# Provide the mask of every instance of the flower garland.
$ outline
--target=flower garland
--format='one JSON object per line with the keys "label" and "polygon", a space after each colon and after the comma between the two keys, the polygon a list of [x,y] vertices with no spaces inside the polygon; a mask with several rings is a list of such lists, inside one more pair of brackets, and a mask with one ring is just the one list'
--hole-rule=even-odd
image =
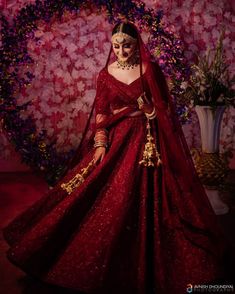
{"label": "flower garland", "polygon": [[110,23],[114,23],[120,20],[120,14],[131,21],[135,20],[138,27],[149,33],[148,47],[152,55],[158,62],[166,76],[171,78],[171,93],[175,99],[176,106],[182,122],[186,122],[189,118],[189,112],[187,107],[184,102],[176,99],[183,91],[180,84],[189,78],[189,68],[183,56],[183,44],[173,33],[163,27],[162,22],[163,12],[151,9],[147,9],[142,1],[92,0],[94,1],[60,0],[38,0],[33,4],[28,4],[21,9],[13,20],[10,25],[2,13],[0,17],[1,33],[0,46],[0,113],[3,127],[10,141],[14,143],[16,151],[20,153],[24,162],[37,170],[43,170],[47,180],[51,184],[55,183],[63,172],[69,159],[73,156],[74,151],[64,152],[57,152],[54,142],[47,143],[47,132],[44,130],[37,135],[35,122],[32,117],[22,118],[22,112],[30,105],[30,101],[19,106],[15,94],[32,82],[34,76],[29,70],[24,71],[24,75],[20,74],[18,68],[23,66],[27,68],[34,62],[27,49],[28,41],[36,38],[34,33],[39,22],[49,23],[61,18],[65,12],[78,14],[82,9],[91,8],[95,9],[97,13],[102,13],[106,15]]}

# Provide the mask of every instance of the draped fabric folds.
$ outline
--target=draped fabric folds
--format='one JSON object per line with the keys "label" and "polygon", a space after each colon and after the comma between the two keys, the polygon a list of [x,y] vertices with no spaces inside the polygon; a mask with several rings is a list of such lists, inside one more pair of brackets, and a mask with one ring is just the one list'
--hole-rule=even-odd
{"label": "draped fabric folds", "polygon": [[[93,134],[89,136],[92,126],[90,119],[77,155],[70,164],[70,168],[64,178],[40,200],[10,223],[4,230],[4,235],[10,245],[8,256],[11,261],[28,273],[50,283],[87,293],[157,294],[174,293],[185,293],[187,284],[206,284],[223,277],[222,261],[225,247],[221,230],[202,186],[196,174],[189,151],[162,73],[158,65],[151,61],[139,36],[139,46],[144,67],[140,77],[128,85],[118,80],[108,72],[109,57],[106,67],[99,73],[97,84],[97,92],[91,116],[95,115],[98,119],[93,130]],[[162,165],[157,168],[147,168],[139,165],[143,152],[146,135],[146,115],[131,116],[138,108],[137,99],[144,91],[156,108],[157,116],[151,123],[153,133],[161,155]],[[92,139],[97,128],[106,128],[109,134],[109,147],[103,161],[95,167],[83,183],[69,195],[59,186],[71,179],[93,159]]]}

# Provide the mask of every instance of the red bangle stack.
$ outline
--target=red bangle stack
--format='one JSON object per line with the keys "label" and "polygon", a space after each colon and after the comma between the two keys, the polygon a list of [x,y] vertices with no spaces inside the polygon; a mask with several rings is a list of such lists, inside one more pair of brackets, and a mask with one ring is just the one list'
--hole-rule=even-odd
{"label": "red bangle stack", "polygon": [[105,147],[106,149],[108,141],[107,134],[107,130],[103,129],[98,129],[95,135],[94,139],[95,143],[94,146],[95,148],[100,147]]}

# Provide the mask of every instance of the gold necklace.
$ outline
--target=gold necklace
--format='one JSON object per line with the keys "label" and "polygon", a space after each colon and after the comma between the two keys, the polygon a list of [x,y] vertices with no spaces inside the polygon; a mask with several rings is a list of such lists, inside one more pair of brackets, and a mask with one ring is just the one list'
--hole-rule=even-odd
{"label": "gold necklace", "polygon": [[138,66],[139,64],[139,58],[136,56],[135,56],[129,60],[125,61],[122,61],[117,59],[117,67],[123,69],[121,70],[127,69],[128,71],[131,67],[133,70],[133,68]]}

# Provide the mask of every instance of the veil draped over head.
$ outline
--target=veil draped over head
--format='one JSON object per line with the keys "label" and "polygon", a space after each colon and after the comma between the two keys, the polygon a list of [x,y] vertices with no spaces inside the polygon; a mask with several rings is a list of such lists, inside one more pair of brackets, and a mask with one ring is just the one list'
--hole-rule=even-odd
{"label": "veil draped over head", "polygon": [[[168,87],[164,76],[157,62],[153,60],[145,46],[137,29],[133,24],[131,24],[138,34],[138,46],[140,58],[140,66],[141,83],[144,93],[145,89],[145,84],[144,79],[146,80],[151,94],[152,100],[156,110],[156,118],[152,122],[156,127],[156,135],[162,160],[162,164],[159,168],[162,174],[161,190],[165,191],[167,186],[171,185],[176,192],[172,198],[169,194],[166,203],[161,204],[167,206],[168,215],[164,215],[165,221],[169,221],[169,226],[182,230],[185,236],[201,247],[217,256],[222,256],[224,249],[223,237],[221,231],[220,226],[198,177],[178,118],[175,109],[174,103],[169,93]],[[98,122],[94,126],[92,118],[95,114],[95,106],[98,102],[106,83],[100,82],[98,75],[97,90],[96,95],[83,137],[77,151],[76,155],[68,166],[72,169],[93,145],[94,134],[97,128],[104,128],[109,129],[119,121],[123,119],[132,112],[134,108],[128,107],[114,115],[108,116],[104,116],[104,119]],[[114,54],[111,45],[105,68],[114,60]],[[172,223],[171,211],[169,211],[169,207],[177,212],[179,222]],[[146,68],[146,74],[142,71]],[[210,236],[210,238],[205,238],[205,236]],[[90,130],[93,130],[90,136]]]}

